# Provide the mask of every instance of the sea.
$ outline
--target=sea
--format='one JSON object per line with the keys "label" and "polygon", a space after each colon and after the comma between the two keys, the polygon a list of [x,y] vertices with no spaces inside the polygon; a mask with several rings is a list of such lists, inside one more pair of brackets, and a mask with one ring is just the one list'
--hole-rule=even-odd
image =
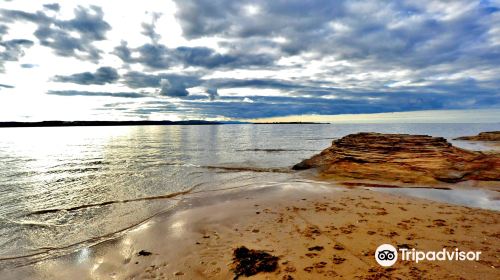
{"label": "sea", "polygon": [[[500,130],[500,123],[476,124],[406,124],[252,124],[77,127],[0,128],[0,270],[59,256],[117,237],[159,213],[172,210],[186,196],[262,186],[270,187],[300,181],[304,187],[313,188],[321,182],[301,177],[300,172],[291,172],[291,166],[327,148],[333,140],[352,133],[367,132],[422,134],[445,137],[456,146],[476,150],[487,150],[492,148],[482,143],[451,140],[457,136],[474,135],[483,131]],[[417,189],[376,189],[383,191],[469,206],[500,211],[500,202],[495,192],[481,189],[447,190]]]}

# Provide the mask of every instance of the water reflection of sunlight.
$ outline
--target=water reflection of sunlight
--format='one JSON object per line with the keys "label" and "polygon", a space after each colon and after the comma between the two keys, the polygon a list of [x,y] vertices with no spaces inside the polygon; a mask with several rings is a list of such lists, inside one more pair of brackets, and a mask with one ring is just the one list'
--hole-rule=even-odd
{"label": "water reflection of sunlight", "polygon": [[[124,139],[127,145],[133,127],[44,127],[42,128],[8,128],[0,130],[0,163],[2,175],[8,184],[14,187],[15,191],[10,191],[9,195],[16,199],[16,212],[6,214],[15,216],[36,210],[55,208],[64,208],[87,204],[100,200],[111,200],[115,197],[124,196],[116,192],[126,192],[125,187],[109,185],[115,179],[110,176],[105,176],[101,170],[107,160],[112,161],[116,159],[114,152],[111,159],[106,159],[109,154],[109,147]],[[56,224],[62,227],[48,227],[41,230],[21,230],[25,233],[19,242],[35,247],[56,247],[76,243],[99,234],[103,228],[97,225],[105,225],[111,228],[103,231],[110,231],[114,229],[113,223],[119,223],[118,219],[106,224],[106,216],[113,216],[100,212],[104,217],[98,219],[84,213],[78,215],[82,217],[74,220],[75,214],[63,212],[33,217],[41,220],[40,224],[49,225]],[[55,240],[68,227],[81,234],[66,235],[66,238]],[[89,253],[88,249],[82,249],[78,256],[78,262],[85,261]],[[141,149],[134,147],[138,151],[134,154],[140,154]],[[119,155],[126,158],[130,155]],[[118,150],[113,146],[111,150]],[[105,183],[100,179],[105,178]]]}
{"label": "water reflection of sunlight", "polygon": [[103,262],[104,261],[103,258],[97,258],[94,265],[93,265],[91,269],[90,274],[92,277],[92,279],[99,279],[98,276],[97,270],[98,270],[100,266]]}
{"label": "water reflection of sunlight", "polygon": [[[16,162],[15,166],[11,166],[12,171],[31,174],[31,181],[41,183],[51,182],[59,177],[66,177],[70,175],[69,173],[56,172],[47,172],[51,170],[60,171],[62,164],[69,164],[80,163],[102,158],[105,146],[111,139],[128,133],[129,128],[123,127],[118,127],[111,130],[104,127],[45,127],[43,128],[22,128],[4,129],[0,130],[1,144],[6,157],[11,158]],[[35,196],[44,190],[38,188],[23,188],[27,197]],[[27,205],[27,209],[35,209],[41,205],[30,205],[33,201],[28,199],[21,202]],[[65,197],[66,201],[70,201],[74,198],[71,192],[67,192]],[[47,184],[40,184],[42,188],[48,187]]]}
{"label": "water reflection of sunlight", "polygon": [[27,162],[29,168],[45,168],[57,165],[62,159],[73,158],[84,159],[89,156],[98,157],[102,151],[93,149],[91,155],[88,152],[89,147],[99,148],[104,146],[109,139],[115,137],[128,133],[129,128],[119,127],[111,129],[103,127],[46,127],[42,128],[24,128],[2,129],[0,133],[2,140],[3,148],[6,153],[20,157],[34,159]]}
{"label": "water reflection of sunlight", "polygon": [[148,228],[152,225],[152,222],[148,221],[149,222],[146,222],[130,230],[130,232],[133,232],[140,231],[144,230]]}
{"label": "water reflection of sunlight", "polygon": [[122,258],[125,259],[129,258],[132,254],[134,241],[129,237],[125,237],[122,241],[120,247],[120,251],[119,251]]}
{"label": "water reflection of sunlight", "polygon": [[87,247],[82,249],[78,252],[77,258],[77,262],[79,263],[83,263],[87,261],[88,261],[90,255],[91,249]]}
{"label": "water reflection of sunlight", "polygon": [[171,228],[174,236],[181,237],[183,236],[185,229],[184,230],[185,222],[186,221],[180,220],[173,223],[172,222]]}

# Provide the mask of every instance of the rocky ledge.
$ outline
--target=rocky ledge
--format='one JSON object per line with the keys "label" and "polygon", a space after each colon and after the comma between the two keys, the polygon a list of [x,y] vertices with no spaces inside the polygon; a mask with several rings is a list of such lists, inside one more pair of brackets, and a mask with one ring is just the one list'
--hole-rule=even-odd
{"label": "rocky ledge", "polygon": [[349,135],[337,140],[333,141],[332,146],[324,150],[320,153],[293,166],[294,171],[312,168],[318,168],[321,175],[328,177],[347,178],[387,181],[397,181],[407,183],[423,183],[430,184],[442,182],[453,183],[469,180],[492,181],[500,181],[500,154],[485,153],[461,149],[453,146],[443,138],[424,135],[365,133],[358,133]]}
{"label": "rocky ledge", "polygon": [[453,140],[461,140],[480,141],[500,141],[500,131],[492,131],[490,132],[482,132],[477,135],[473,136],[465,136],[456,138]]}

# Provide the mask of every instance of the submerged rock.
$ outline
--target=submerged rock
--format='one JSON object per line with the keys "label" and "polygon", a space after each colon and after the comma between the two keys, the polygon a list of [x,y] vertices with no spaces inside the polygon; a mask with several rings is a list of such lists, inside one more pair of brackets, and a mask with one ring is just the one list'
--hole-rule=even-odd
{"label": "submerged rock", "polygon": [[453,140],[462,140],[481,141],[500,141],[500,131],[492,131],[490,132],[482,132],[477,135],[473,136],[465,136],[456,138]]}
{"label": "submerged rock", "polygon": [[233,259],[232,270],[234,271],[235,275],[234,279],[238,279],[240,275],[248,277],[256,274],[260,272],[272,272],[276,270],[278,266],[278,262],[279,258],[268,253],[263,251],[249,249],[243,246],[236,248],[233,252]]}
{"label": "submerged rock", "polygon": [[469,180],[500,181],[500,155],[466,150],[454,147],[443,138],[424,135],[365,133],[350,134],[338,140],[333,141],[332,146],[324,150],[320,153],[293,166],[294,171],[312,168],[319,168],[320,174],[329,177],[352,178],[373,180],[394,181],[409,183],[434,183],[441,182],[452,183]]}

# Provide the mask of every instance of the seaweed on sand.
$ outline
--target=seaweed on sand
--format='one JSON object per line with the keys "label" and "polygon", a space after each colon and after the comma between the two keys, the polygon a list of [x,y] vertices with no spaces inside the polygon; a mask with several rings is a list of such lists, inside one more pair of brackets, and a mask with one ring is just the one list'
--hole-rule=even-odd
{"label": "seaweed on sand", "polygon": [[234,279],[238,279],[241,275],[248,277],[256,274],[260,272],[272,272],[276,270],[278,266],[279,257],[273,256],[266,252],[265,251],[249,249],[243,246],[236,248],[233,252],[233,258],[232,269],[235,274]]}

